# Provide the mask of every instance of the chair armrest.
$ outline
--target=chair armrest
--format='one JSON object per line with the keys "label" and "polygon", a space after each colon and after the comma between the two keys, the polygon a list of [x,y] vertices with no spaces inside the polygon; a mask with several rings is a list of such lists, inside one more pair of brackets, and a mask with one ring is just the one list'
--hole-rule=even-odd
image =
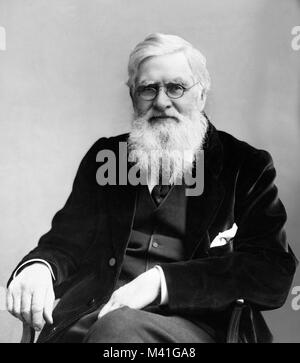
{"label": "chair armrest", "polygon": [[31,326],[26,323],[23,323],[23,327],[22,336],[20,343],[34,343],[35,335],[35,331]]}
{"label": "chair armrest", "polygon": [[226,342],[229,343],[239,343],[240,327],[241,318],[243,310],[245,307],[244,301],[245,300],[241,299],[236,301],[231,316],[227,333],[227,338]]}

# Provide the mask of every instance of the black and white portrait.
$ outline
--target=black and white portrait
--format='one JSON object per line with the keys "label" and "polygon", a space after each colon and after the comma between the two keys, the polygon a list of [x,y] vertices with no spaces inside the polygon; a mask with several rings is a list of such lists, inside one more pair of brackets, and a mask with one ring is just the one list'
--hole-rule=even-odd
{"label": "black and white portrait", "polygon": [[300,276],[297,268],[300,249],[298,240],[300,203],[299,196],[300,46],[300,2],[296,0],[227,0],[223,1],[135,0],[52,0],[0,0],[0,229],[1,243],[0,266],[0,342],[79,343],[261,343],[300,342]]}

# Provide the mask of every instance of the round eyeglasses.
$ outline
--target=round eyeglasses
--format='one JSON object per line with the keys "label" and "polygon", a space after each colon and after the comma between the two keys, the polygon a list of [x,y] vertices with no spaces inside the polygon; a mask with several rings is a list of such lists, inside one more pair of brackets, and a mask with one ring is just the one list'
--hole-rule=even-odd
{"label": "round eyeglasses", "polygon": [[172,99],[176,99],[180,98],[188,91],[196,85],[200,83],[201,85],[201,81],[199,81],[187,88],[180,84],[176,83],[168,83],[164,85],[154,84],[147,85],[143,86],[139,86],[136,91],[137,96],[146,101],[150,101],[154,100],[157,96],[159,92],[160,88],[164,88],[164,90],[167,96]]}

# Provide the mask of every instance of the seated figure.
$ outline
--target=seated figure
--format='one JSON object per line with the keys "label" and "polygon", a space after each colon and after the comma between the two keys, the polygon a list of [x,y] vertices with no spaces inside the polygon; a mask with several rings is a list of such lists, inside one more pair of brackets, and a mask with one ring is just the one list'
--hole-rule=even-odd
{"label": "seated figure", "polygon": [[[258,341],[272,341],[260,311],[280,308],[286,300],[298,262],[287,244],[284,228],[286,213],[274,183],[275,171],[270,154],[215,128],[206,115],[204,109],[210,85],[210,79],[204,56],[188,42],[177,36],[156,33],[150,35],[135,47],[130,56],[128,68],[128,85],[134,113],[130,133],[100,139],[91,147],[80,164],[71,193],[63,208],[54,216],[51,230],[42,236],[37,246],[17,266],[8,282],[7,305],[11,313],[37,330],[42,330],[37,342],[49,342],[194,343],[226,341],[227,329],[235,302],[241,298],[251,308],[255,318]],[[247,339],[247,321],[240,333],[240,339]],[[54,298],[61,299],[53,311]]]}

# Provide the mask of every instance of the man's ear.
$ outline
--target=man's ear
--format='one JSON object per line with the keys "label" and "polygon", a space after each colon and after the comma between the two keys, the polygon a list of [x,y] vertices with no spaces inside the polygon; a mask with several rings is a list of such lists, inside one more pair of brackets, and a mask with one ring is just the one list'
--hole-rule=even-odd
{"label": "man's ear", "polygon": [[207,94],[206,90],[202,89],[202,90],[199,96],[198,101],[199,107],[202,111],[204,109],[206,102]]}
{"label": "man's ear", "polygon": [[130,87],[129,90],[130,97],[132,102],[133,106],[135,106],[135,101],[132,87]]}

